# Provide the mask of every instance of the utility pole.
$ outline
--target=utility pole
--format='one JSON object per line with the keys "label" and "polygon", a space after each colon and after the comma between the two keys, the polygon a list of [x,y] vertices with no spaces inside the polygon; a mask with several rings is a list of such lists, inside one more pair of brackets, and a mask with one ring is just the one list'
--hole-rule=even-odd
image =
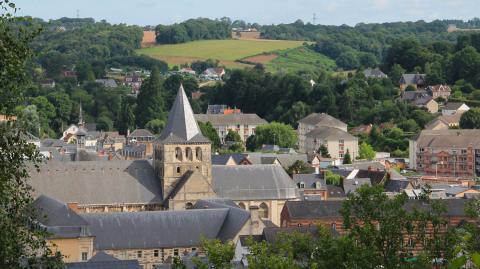
{"label": "utility pole", "polygon": [[80,17],[80,13],[79,9],[76,9],[76,18],[79,19]]}
{"label": "utility pole", "polygon": [[312,24],[315,25],[316,25],[316,13],[313,13]]}

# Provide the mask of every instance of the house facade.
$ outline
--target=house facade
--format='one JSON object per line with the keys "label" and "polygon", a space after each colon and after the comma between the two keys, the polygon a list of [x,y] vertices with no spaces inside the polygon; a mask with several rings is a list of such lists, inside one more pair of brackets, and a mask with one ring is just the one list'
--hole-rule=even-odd
{"label": "house facade", "polygon": [[458,113],[461,114],[471,109],[464,103],[448,102],[442,109],[442,115],[446,116],[450,116]]}
{"label": "house facade", "polygon": [[[297,128],[298,136],[298,140],[299,152],[306,153],[311,153],[319,148],[313,148],[312,142],[315,137],[310,136],[312,141],[307,141],[307,134],[317,129],[317,131],[321,129],[329,129],[334,128],[347,133],[347,125],[339,120],[327,114],[323,113],[313,113],[298,121],[298,130]],[[308,142],[311,145],[307,145]],[[338,153],[338,149],[336,152]]]}
{"label": "house facade", "polygon": [[399,82],[400,86],[400,90],[403,91],[409,86],[413,86],[416,89],[424,89],[426,85],[426,74],[420,74],[416,73],[418,74],[403,74],[400,79]]}
{"label": "house facade", "polygon": [[439,177],[447,177],[471,179],[480,176],[480,130],[470,130],[466,129],[460,130],[450,129],[452,130],[424,130],[419,134],[409,141],[410,167],[423,174]]}
{"label": "house facade", "polygon": [[196,121],[205,123],[210,122],[217,132],[222,143],[225,143],[225,138],[230,130],[235,132],[239,134],[244,143],[248,138],[250,136],[255,134],[255,130],[258,126],[263,125],[268,123],[267,121],[261,118],[256,114],[232,113],[230,114],[196,114],[195,117]]}
{"label": "house facade", "polygon": [[428,86],[426,89],[426,91],[434,98],[432,99],[436,99],[440,97],[446,100],[450,97],[451,92],[451,88],[447,85],[441,84],[437,84],[439,85]]}

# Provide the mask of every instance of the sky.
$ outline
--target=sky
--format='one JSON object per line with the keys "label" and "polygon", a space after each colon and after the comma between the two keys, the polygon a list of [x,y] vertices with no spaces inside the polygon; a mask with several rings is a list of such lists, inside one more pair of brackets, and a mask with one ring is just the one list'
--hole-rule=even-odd
{"label": "sky", "polygon": [[480,0],[329,0],[242,0],[238,1],[224,0],[85,0],[15,0],[16,5],[20,8],[19,15],[27,15],[44,19],[56,19],[62,17],[76,17],[78,12],[80,18],[89,17],[99,20],[104,19],[111,23],[121,23],[143,25],[169,24],[199,17],[218,18],[226,16],[233,20],[240,19],[249,22],[256,22],[260,24],[267,24],[290,23],[298,19],[311,23],[315,12],[317,24],[334,25],[348,24],[353,26],[358,23],[408,21],[444,19],[460,19],[467,20],[480,16]]}

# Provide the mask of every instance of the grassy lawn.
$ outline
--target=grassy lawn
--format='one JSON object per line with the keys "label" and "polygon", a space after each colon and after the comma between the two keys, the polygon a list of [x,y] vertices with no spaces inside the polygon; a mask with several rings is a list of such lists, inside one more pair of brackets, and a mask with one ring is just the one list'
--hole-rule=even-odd
{"label": "grassy lawn", "polygon": [[137,53],[147,55],[151,57],[166,61],[171,66],[185,63],[189,63],[196,60],[213,59],[218,59],[221,63],[230,68],[240,68],[248,65],[235,62],[235,60],[259,54],[265,52],[284,50],[298,47],[302,45],[303,41],[263,40],[230,40],[209,40],[195,41],[181,44],[169,45],[160,45],[152,47],[144,48],[137,50]]}
{"label": "grassy lawn", "polygon": [[333,71],[336,66],[335,61],[328,57],[324,55],[318,53],[308,48],[302,46],[302,47],[293,48],[281,51],[274,52],[279,56],[274,59],[266,63],[265,65],[268,71],[275,72],[281,71],[288,72],[293,72],[302,70],[307,71],[312,71],[320,69],[328,70]]}

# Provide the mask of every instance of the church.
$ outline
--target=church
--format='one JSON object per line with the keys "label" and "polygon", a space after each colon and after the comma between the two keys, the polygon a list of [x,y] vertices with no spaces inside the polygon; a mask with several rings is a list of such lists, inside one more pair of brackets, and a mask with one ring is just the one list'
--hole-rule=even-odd
{"label": "church", "polygon": [[275,165],[226,166],[222,165],[211,165],[211,143],[201,132],[183,87],[181,85],[168,117],[167,124],[159,137],[154,142],[153,160],[70,161],[60,161],[50,160],[40,167],[40,172],[32,171],[30,180],[35,196],[45,195],[66,203],[78,212],[122,212],[164,210],[183,210],[192,208],[198,200],[216,198],[231,199],[240,207],[249,211],[257,211],[262,218],[280,225],[280,213],[287,200],[298,200],[299,196],[296,186],[281,166]]}

